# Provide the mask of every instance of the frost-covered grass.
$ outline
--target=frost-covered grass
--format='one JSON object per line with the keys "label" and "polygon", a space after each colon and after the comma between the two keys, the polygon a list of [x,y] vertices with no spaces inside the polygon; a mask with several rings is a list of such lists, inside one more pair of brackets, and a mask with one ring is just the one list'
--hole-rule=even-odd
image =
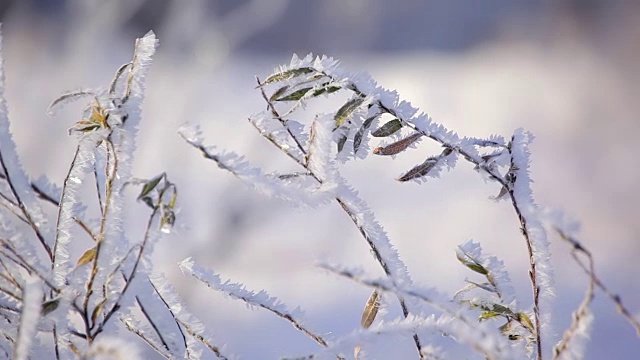
{"label": "frost-covered grass", "polygon": [[[507,136],[473,137],[460,135],[438,123],[366,75],[346,72],[334,58],[296,58],[257,83],[256,95],[265,101],[266,111],[249,116],[249,124],[294,166],[273,173],[251,164],[242,156],[209,145],[195,125],[185,125],[179,132],[189,146],[260,193],[312,212],[321,207],[335,206],[351,222],[381,270],[377,276],[364,269],[327,260],[320,263],[327,277],[342,276],[371,291],[370,299],[363,299],[362,323],[347,335],[320,333],[299,308],[292,309],[264,290],[251,291],[241,284],[222,280],[220,276],[187,258],[178,267],[208,287],[281,318],[316,343],[317,351],[295,358],[378,358],[368,347],[399,337],[407,338],[416,358],[449,358],[460,349],[483,358],[583,358],[593,316],[589,308],[597,287],[616,304],[636,330],[639,323],[596,275],[591,253],[577,240],[575,229],[560,213],[536,205],[530,185],[530,133],[520,128]],[[224,334],[215,324],[207,329],[185,306],[151,259],[153,245],[174,226],[177,189],[164,173],[149,180],[133,178],[132,160],[141,114],[145,76],[157,43],[152,32],[136,42],[133,60],[118,69],[112,82],[103,90],[80,89],[63,95],[52,103],[52,110],[69,101],[87,100],[87,107],[70,131],[77,136],[78,145],[60,189],[45,179],[33,182],[21,167],[9,129],[6,102],[2,101],[0,124],[2,247],[0,251],[3,326],[0,344],[7,357],[26,358],[29,351],[33,357],[94,358],[107,354],[129,359],[137,353],[121,343],[125,328],[132,334],[125,342],[148,347],[164,358],[232,357],[234,350],[221,345],[223,341],[208,334]],[[457,250],[458,260],[470,276],[455,295],[428,288],[413,281],[410,268],[366,201],[340,171],[351,161],[370,161],[369,155],[399,158],[409,152],[422,152],[423,159],[395,176],[398,188],[408,182],[429,184],[457,166],[471,166],[483,180],[495,185],[495,201],[508,203],[514,216],[502,220],[514,222],[521,230],[521,250],[529,261],[516,271],[529,271],[529,297],[517,297],[503,261],[482,251],[482,239],[462,244]],[[551,328],[550,304],[554,292],[549,243],[552,239],[563,240],[586,276],[588,287],[569,328],[557,335]],[[130,239],[125,229],[122,209],[129,194],[151,209],[142,239]],[[75,259],[68,248],[83,237],[90,246]],[[88,189],[95,193],[94,204],[85,204],[79,193]],[[443,335],[450,339],[451,350],[432,343]],[[422,148],[429,141],[441,148],[434,153]],[[317,113],[307,110],[318,101],[323,112]],[[324,102],[326,98],[337,99],[337,107]],[[128,192],[137,184],[138,192]],[[400,308],[399,316],[390,310]]]}

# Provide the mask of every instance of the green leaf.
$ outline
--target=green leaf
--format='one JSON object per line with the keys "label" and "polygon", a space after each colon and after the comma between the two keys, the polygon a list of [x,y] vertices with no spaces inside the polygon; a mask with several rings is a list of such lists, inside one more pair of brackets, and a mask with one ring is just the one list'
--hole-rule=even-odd
{"label": "green leaf", "polygon": [[262,84],[263,85],[282,81],[290,79],[313,72],[315,71],[307,66],[302,68],[292,69],[282,72],[274,74],[268,77]]}
{"label": "green leaf", "polygon": [[476,287],[484,290],[490,292],[496,293],[496,291],[492,284],[490,283],[477,283],[472,281],[466,280],[466,282]]}
{"label": "green leaf", "polygon": [[520,312],[516,314],[516,319],[526,328],[533,334],[535,333],[535,329],[533,324],[529,316],[522,312]]}
{"label": "green leaf", "polygon": [[365,133],[369,128],[373,122],[379,115],[380,114],[376,114],[376,115],[370,117],[365,120],[360,128],[354,137],[354,141],[353,146],[354,152],[355,154],[358,150],[362,142]]}
{"label": "green leaf", "polygon": [[147,182],[146,182],[141,191],[140,195],[138,196],[138,200],[142,199],[144,197],[150,193],[159,183],[161,179],[165,176],[164,172],[163,174],[157,176],[151,180]]}
{"label": "green leaf", "polygon": [[473,271],[479,273],[483,275],[487,275],[489,273],[487,269],[485,268],[475,260],[470,257],[466,254],[464,254],[459,251],[456,254],[457,259],[464,265]]}
{"label": "green leaf", "polygon": [[171,198],[169,203],[168,206],[170,209],[174,209],[176,204],[177,198],[177,191],[174,190],[174,191]]}
{"label": "green leaf", "polygon": [[286,92],[289,88],[289,87],[290,86],[286,85],[282,87],[281,87],[273,93],[269,99],[271,101],[275,101]]}
{"label": "green leaf", "polygon": [[386,137],[391,135],[398,131],[403,127],[402,123],[399,119],[395,119],[386,123],[379,128],[372,132],[372,136],[377,137]]}
{"label": "green leaf", "polygon": [[105,300],[100,301],[93,310],[92,312],[91,319],[92,324],[95,324],[97,318],[103,306],[107,299],[103,299]]}
{"label": "green leaf", "polygon": [[356,110],[361,106],[365,99],[361,97],[355,97],[344,104],[336,113],[334,118],[336,127],[339,127],[345,123],[355,110]]}
{"label": "green leaf", "polygon": [[142,201],[148,206],[152,209],[156,208],[155,207],[154,203],[153,205],[153,201],[150,196],[146,196],[140,199]]}
{"label": "green leaf", "polygon": [[340,139],[338,141],[337,148],[338,153],[340,153],[342,151],[347,140],[347,135],[342,135]]}
{"label": "green leaf", "polygon": [[45,316],[54,311],[58,308],[59,304],[59,298],[57,298],[44,302],[42,305],[41,312],[42,316]]}
{"label": "green leaf", "polygon": [[330,94],[335,92],[341,89],[341,87],[337,86],[328,86],[324,87],[314,91],[312,95],[314,97],[316,97],[325,93]]}
{"label": "green leaf", "polygon": [[312,87],[306,87],[293,92],[289,94],[288,95],[278,99],[274,99],[277,101],[296,101],[301,99],[308,91],[312,89]]}
{"label": "green leaf", "polygon": [[516,318],[516,315],[512,310],[507,307],[500,304],[494,303],[490,309],[492,311],[500,313],[502,315]]}
{"label": "green leaf", "polygon": [[496,317],[501,315],[500,313],[492,311],[486,311],[482,313],[481,313],[479,317],[479,319],[480,321]]}

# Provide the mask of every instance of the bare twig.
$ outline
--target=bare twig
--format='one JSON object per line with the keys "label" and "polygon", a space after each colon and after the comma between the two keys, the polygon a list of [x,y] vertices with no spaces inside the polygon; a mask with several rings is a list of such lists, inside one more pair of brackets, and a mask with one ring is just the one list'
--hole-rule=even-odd
{"label": "bare twig", "polygon": [[[168,345],[157,326],[141,302],[139,297],[137,295],[135,298],[138,305],[141,310],[141,311],[156,333],[162,344],[166,350],[170,352],[169,346]],[[186,347],[186,343],[185,341],[185,345]],[[184,334],[183,337],[184,339]]]}
{"label": "bare twig", "polygon": [[47,243],[38,226],[27,209],[12,181],[10,177],[9,172],[6,166],[5,162],[1,153],[0,154],[0,165],[5,175],[6,182],[7,182],[16,201],[18,206],[21,210],[30,227],[31,227],[48,256],[53,263],[53,257],[52,250]]}
{"label": "bare twig", "polygon": [[[554,229],[562,239],[568,242],[572,245],[572,255],[574,259],[589,278],[590,286],[596,285],[615,305],[617,310],[634,329],[638,337],[640,337],[640,321],[637,320],[623,303],[622,299],[619,295],[615,294],[609,290],[596,274],[594,262],[591,252],[584,247],[576,238],[567,234],[567,233],[556,227]],[[577,253],[583,254],[588,259],[588,265],[585,265],[577,255]]]}

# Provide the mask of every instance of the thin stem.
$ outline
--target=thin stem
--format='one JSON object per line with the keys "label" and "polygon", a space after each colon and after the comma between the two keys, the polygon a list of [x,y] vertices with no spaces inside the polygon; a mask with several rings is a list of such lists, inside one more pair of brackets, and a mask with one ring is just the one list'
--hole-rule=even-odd
{"label": "thin stem", "polygon": [[[93,290],[93,285],[98,272],[98,262],[105,236],[107,218],[112,200],[113,185],[117,174],[118,161],[115,149],[110,139],[106,139],[106,155],[107,159],[105,167],[105,172],[108,176],[105,188],[105,201],[104,210],[102,214],[99,233],[96,246],[96,251],[89,279],[86,286],[86,292],[83,304],[83,309],[87,338],[89,345],[93,340],[94,336],[91,336],[91,330],[94,325],[89,323],[89,303]],[[113,158],[113,165],[111,166],[110,162],[111,155]],[[112,172],[109,174],[109,169]]]}
{"label": "thin stem", "polygon": [[[119,294],[114,304],[106,314],[103,320],[94,332],[92,336],[93,338],[103,331],[106,324],[113,315],[120,307],[119,303],[132,283],[146,246],[150,237],[151,229],[154,219],[159,210],[160,204],[159,202],[152,212],[149,218],[142,243],[132,269],[121,292]],[[158,202],[162,201],[160,196]]]}
{"label": "thin stem", "polygon": [[0,165],[6,177],[6,180],[15,199],[24,216],[27,220],[29,225],[33,230],[48,256],[53,264],[53,258],[52,251],[50,247],[46,242],[38,226],[27,209],[12,181],[10,177],[9,172],[6,166],[5,162],[1,153],[0,154]]}
{"label": "thin stem", "polygon": [[60,244],[61,227],[61,223],[63,215],[63,204],[67,201],[68,195],[67,189],[70,181],[71,174],[76,165],[77,160],[81,150],[81,146],[79,144],[76,148],[72,161],[66,176],[63,183],[62,196],[60,201],[58,204],[58,211],[56,225],[56,232],[55,237],[51,265],[52,270],[56,265],[56,259],[58,251]]}
{"label": "thin stem", "polygon": [[[166,350],[170,352],[169,346],[163,337],[162,334],[157,326],[145,308],[142,304],[138,296],[135,296],[136,302],[141,310],[141,311],[156,333],[162,344],[165,348]],[[186,340],[184,340],[184,341],[186,347]],[[183,339],[184,339],[184,333],[183,335],[182,333]]]}
{"label": "thin stem", "polygon": [[568,242],[573,246],[572,253],[577,252],[581,253],[587,257],[589,264],[587,267],[578,257],[574,255],[574,259],[590,279],[590,281],[602,291],[616,306],[617,311],[624,317],[635,330],[638,337],[640,337],[640,321],[636,320],[626,306],[624,305],[620,296],[611,292],[599,278],[595,271],[595,264],[591,252],[586,249],[577,239],[567,234],[559,228],[553,229],[559,234],[562,239]]}

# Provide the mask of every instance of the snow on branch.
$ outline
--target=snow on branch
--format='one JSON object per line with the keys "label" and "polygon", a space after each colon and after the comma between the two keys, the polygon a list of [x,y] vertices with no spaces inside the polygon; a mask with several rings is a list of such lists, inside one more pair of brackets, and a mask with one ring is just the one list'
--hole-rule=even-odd
{"label": "snow on branch", "polygon": [[[509,275],[506,270],[503,262],[494,256],[488,256],[483,254],[480,244],[471,240],[459,246],[457,253],[457,257],[459,261],[470,269],[485,276],[487,280],[488,284],[481,284],[483,289],[487,289],[497,297],[497,301],[504,305],[511,305],[517,308],[515,294]],[[470,282],[470,287],[464,290],[465,292],[473,288],[479,288],[478,284]],[[461,292],[455,295],[461,295]]]}
{"label": "snow on branch", "polygon": [[34,278],[28,278],[24,286],[23,296],[18,337],[15,345],[13,357],[16,360],[24,360],[28,359],[31,346],[37,332],[41,311],[41,303],[43,295],[42,283],[40,279]]}
{"label": "snow on branch", "polygon": [[[50,259],[52,258],[52,250],[51,250],[53,238],[50,227],[30,183],[29,178],[22,167],[17,153],[17,149],[10,128],[8,109],[7,103],[4,92],[5,88],[5,79],[4,60],[2,54],[2,34],[0,31],[0,168],[3,179],[9,186],[13,200],[19,208],[22,215],[37,237],[40,244]],[[32,257],[37,257],[35,252],[29,251]],[[21,245],[26,248],[28,245]]]}
{"label": "snow on branch", "polygon": [[[487,326],[472,326],[448,315],[435,316],[431,315],[427,317],[411,316],[386,322],[381,322],[366,329],[360,329],[333,342],[319,353],[308,356],[307,358],[318,358],[322,359],[329,358],[328,354],[342,356],[351,352],[355,348],[365,348],[367,344],[372,344],[378,341],[381,337],[390,336],[410,336],[416,333],[424,334],[429,332],[434,339],[446,333],[460,343],[467,345],[477,352],[482,354],[488,359],[513,359],[520,358],[514,350],[498,337],[493,336],[489,337],[484,333],[478,332],[478,328]],[[425,350],[429,350],[429,346],[425,346]]]}
{"label": "snow on branch", "polygon": [[[252,167],[243,157],[231,152],[217,152],[215,147],[203,145],[200,132],[198,126],[183,126],[178,133],[192,146],[202,152],[203,156],[217,163],[220,168],[228,171],[253,188],[259,193],[289,202],[297,206],[317,207],[328,203],[333,197],[335,189],[335,184],[325,183],[320,184],[313,179],[302,182],[298,181],[300,177],[307,177],[303,174],[296,176],[281,176],[264,174],[259,168]],[[329,166],[326,162],[323,166]]]}
{"label": "snow on branch", "polygon": [[220,276],[212,271],[201,267],[194,263],[190,257],[179,263],[180,269],[194,277],[206,285],[210,288],[221,292],[229,297],[243,301],[251,308],[258,307],[269,311],[292,324],[297,329],[323,347],[327,347],[327,341],[321,336],[310,330],[298,320],[304,316],[302,310],[298,308],[292,311],[278,299],[269,295],[266,291],[262,290],[257,293],[246,289],[242,284],[229,282],[229,280],[223,281]]}
{"label": "snow on branch", "polygon": [[[188,312],[185,306],[176,293],[175,289],[168,283],[164,275],[157,273],[149,275],[149,280],[156,294],[169,311],[178,326],[183,338],[185,341],[185,350],[184,357],[190,359],[200,359],[203,346],[208,349],[221,359],[226,359],[229,357],[224,355],[223,349],[215,345],[205,333],[205,328],[201,321]],[[187,338],[184,333],[188,334]]]}
{"label": "snow on branch", "polygon": [[93,169],[94,160],[93,151],[96,145],[106,135],[103,133],[91,133],[83,136],[77,147],[67,175],[64,181],[64,185],[62,190],[58,208],[59,211],[56,226],[56,235],[53,252],[53,261],[54,283],[58,286],[62,286],[67,283],[67,276],[71,270],[71,264],[69,264],[69,254],[68,247],[73,237],[72,228],[79,212],[80,204],[79,193],[84,185],[83,180],[86,174]]}

